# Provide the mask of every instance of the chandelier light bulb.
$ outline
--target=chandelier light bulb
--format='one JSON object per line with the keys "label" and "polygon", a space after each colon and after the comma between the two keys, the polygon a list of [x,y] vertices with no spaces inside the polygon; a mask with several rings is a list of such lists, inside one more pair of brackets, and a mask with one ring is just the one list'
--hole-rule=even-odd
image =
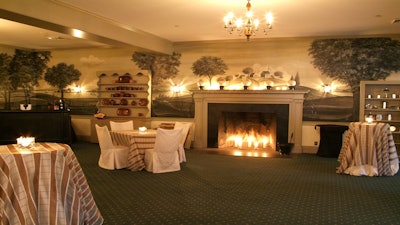
{"label": "chandelier light bulb", "polygon": [[266,20],[268,24],[272,24],[274,19],[272,13],[270,12],[266,14]]}
{"label": "chandelier light bulb", "polygon": [[252,11],[249,11],[246,13],[246,17],[249,19],[251,19],[253,15]]}
{"label": "chandelier light bulb", "polygon": [[260,23],[259,19],[255,19],[254,22],[255,31],[256,29],[257,31]]}
{"label": "chandelier light bulb", "polygon": [[243,20],[240,18],[238,18],[235,23],[236,27],[239,31],[240,28],[241,30],[243,25]]}
{"label": "chandelier light bulb", "polygon": [[260,25],[262,25],[266,27],[262,28],[265,34],[267,34],[270,29],[272,29],[272,24],[274,19],[272,13],[267,13],[265,17],[265,21],[263,22],[256,18],[253,18],[253,13],[251,9],[251,5],[250,0],[247,0],[246,8],[247,8],[245,16],[245,20],[241,19],[240,17],[236,18],[232,12],[229,12],[224,18],[225,25],[224,27],[231,35],[234,30],[236,30],[240,36],[244,34],[246,36],[247,40],[253,35],[255,35],[255,32],[259,29]]}
{"label": "chandelier light bulb", "polygon": [[229,12],[227,15],[227,16],[224,17],[225,27],[226,29],[227,27],[232,25],[232,23],[234,16],[233,12]]}

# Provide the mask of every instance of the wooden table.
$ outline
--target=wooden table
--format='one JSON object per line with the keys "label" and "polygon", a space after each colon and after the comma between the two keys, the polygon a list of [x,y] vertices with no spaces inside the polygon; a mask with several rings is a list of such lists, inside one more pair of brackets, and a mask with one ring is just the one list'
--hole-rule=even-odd
{"label": "wooden table", "polygon": [[393,176],[398,172],[399,166],[399,161],[395,145],[392,134],[390,130],[390,125],[386,123],[376,123],[354,122],[349,124],[349,128],[344,140],[338,159],[340,165],[335,172],[359,176],[363,175],[372,176]]}
{"label": "wooden table", "polygon": [[69,146],[65,144],[51,143],[36,143],[34,147],[30,148],[21,148],[14,144],[0,146],[0,224],[48,224],[52,225],[81,224],[91,224],[95,225],[103,223],[103,218],[95,203],[85,176],[73,152]]}
{"label": "wooden table", "polygon": [[156,137],[156,130],[148,130],[145,132],[140,132],[135,130],[133,131],[110,131],[111,136],[114,144],[118,145],[122,145],[129,146],[128,164],[127,168],[133,171],[142,171],[145,167],[144,160],[145,150],[154,148],[155,141]]}

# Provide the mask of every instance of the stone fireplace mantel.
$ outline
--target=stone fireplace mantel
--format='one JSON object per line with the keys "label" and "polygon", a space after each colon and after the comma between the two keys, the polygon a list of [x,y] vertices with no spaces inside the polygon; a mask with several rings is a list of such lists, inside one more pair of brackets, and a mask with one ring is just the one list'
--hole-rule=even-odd
{"label": "stone fireplace mantel", "polygon": [[223,103],[252,104],[285,104],[289,105],[288,133],[289,140],[292,133],[293,135],[292,141],[294,144],[293,153],[301,153],[302,151],[301,147],[302,137],[302,125],[303,109],[304,95],[309,91],[305,90],[284,90],[286,91],[278,90],[197,90],[193,91],[192,90],[195,103],[195,119],[194,119],[196,126],[195,130],[194,145],[195,148],[207,148],[207,138],[208,104],[211,103]]}

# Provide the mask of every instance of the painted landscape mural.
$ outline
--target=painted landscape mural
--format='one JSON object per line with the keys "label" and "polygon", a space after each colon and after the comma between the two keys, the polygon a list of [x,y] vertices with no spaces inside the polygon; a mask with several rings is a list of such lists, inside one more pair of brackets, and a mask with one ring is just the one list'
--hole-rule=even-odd
{"label": "painted landscape mural", "polygon": [[[168,55],[145,52],[134,49],[91,49],[52,51],[47,65],[49,68],[60,63],[72,64],[82,75],[62,88],[52,86],[42,79],[32,89],[30,100],[35,109],[45,110],[53,106],[53,102],[61,97],[62,92],[72,114],[90,115],[96,113],[98,71],[141,69],[149,71],[151,78],[151,117],[175,117],[194,118],[194,104],[191,91],[203,86],[205,90],[210,89],[219,90],[221,85],[225,89],[243,89],[245,85],[250,90],[264,90],[268,94],[267,86],[272,85],[274,89],[303,89],[308,90],[304,104],[303,121],[355,121],[358,115],[359,80],[398,80],[400,63],[394,59],[399,59],[399,41],[390,38],[352,39],[323,39],[299,38],[280,40],[270,39],[247,42],[235,41],[174,43],[175,52]],[[4,109],[19,110],[19,104],[25,102],[24,91],[20,88],[7,92],[5,79],[0,80],[1,94],[0,107]],[[6,60],[2,60],[2,69],[0,76],[6,78],[9,74]],[[14,49],[7,48],[8,54],[12,57]],[[9,93],[11,101],[7,107],[7,97]]]}

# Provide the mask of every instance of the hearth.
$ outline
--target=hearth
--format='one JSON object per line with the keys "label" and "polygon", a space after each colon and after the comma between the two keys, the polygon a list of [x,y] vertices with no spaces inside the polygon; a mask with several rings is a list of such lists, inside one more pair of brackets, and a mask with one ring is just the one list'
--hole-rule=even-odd
{"label": "hearth", "polygon": [[[203,149],[208,148],[218,148],[223,146],[218,146],[218,126],[221,115],[226,112],[256,113],[265,115],[272,114],[276,115],[276,141],[282,143],[287,143],[290,141],[294,143],[293,153],[301,153],[302,129],[302,118],[304,95],[308,90],[194,90],[193,95],[195,102],[195,122],[196,126],[195,131],[194,147]],[[276,144],[272,142],[272,147],[275,148]]]}

